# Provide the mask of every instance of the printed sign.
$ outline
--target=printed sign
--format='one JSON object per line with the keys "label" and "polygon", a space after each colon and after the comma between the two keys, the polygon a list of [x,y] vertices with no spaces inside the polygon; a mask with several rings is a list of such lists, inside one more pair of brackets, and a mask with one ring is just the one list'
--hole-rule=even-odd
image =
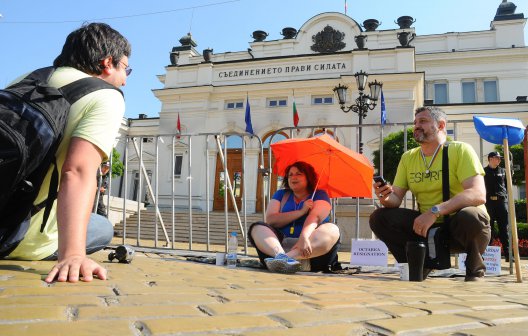
{"label": "printed sign", "polygon": [[350,264],[353,265],[378,266],[382,266],[386,267],[388,263],[388,248],[382,241],[378,240],[362,240],[352,239],[351,244],[351,257]]}
{"label": "printed sign", "polygon": [[[497,246],[488,246],[485,251],[483,255],[484,262],[486,267],[486,275],[501,275],[501,248]],[[466,270],[465,266],[465,262],[467,257],[467,253],[460,253],[458,258],[459,262],[459,268],[462,272]]]}

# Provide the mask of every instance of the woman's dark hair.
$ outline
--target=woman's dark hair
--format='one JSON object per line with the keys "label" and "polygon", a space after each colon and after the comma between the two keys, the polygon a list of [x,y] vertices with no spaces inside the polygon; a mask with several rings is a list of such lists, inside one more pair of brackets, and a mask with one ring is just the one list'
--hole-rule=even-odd
{"label": "woman's dark hair", "polygon": [[131,46],[127,39],[118,32],[105,23],[92,23],[85,24],[80,28],[70,33],[67,37],[60,55],[55,59],[53,64],[55,67],[66,66],[72,67],[91,75],[101,75],[103,68],[101,61],[110,56],[111,56],[114,67],[117,67],[122,57],[131,55]]}
{"label": "woman's dark hair", "polygon": [[301,161],[298,161],[287,167],[283,181],[281,186],[285,189],[290,189],[288,182],[288,178],[289,172],[292,167],[296,167],[299,171],[305,174],[307,181],[307,189],[309,193],[313,193],[315,189],[317,182],[317,175],[313,166],[305,162]]}

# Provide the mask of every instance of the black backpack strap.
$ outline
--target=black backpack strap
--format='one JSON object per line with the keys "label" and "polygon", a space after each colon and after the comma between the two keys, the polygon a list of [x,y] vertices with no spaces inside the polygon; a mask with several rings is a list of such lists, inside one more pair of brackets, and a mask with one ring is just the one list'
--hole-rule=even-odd
{"label": "black backpack strap", "polygon": [[123,97],[123,92],[119,89],[113,85],[99,78],[93,77],[86,77],[66,85],[60,88],[60,90],[68,102],[71,104],[75,103],[77,100],[92,92],[103,89],[113,89],[119,91]]}
{"label": "black backpack strap", "polygon": [[[442,167],[442,182],[443,200],[444,202],[450,199],[449,176],[449,165],[448,150],[449,142],[445,142],[443,146]],[[447,224],[449,220],[449,215],[444,215],[444,224]]]}
{"label": "black backpack strap", "polygon": [[56,68],[52,66],[42,68],[35,70],[29,74],[24,78],[34,80],[44,83],[48,83],[50,79]]}
{"label": "black backpack strap", "polygon": [[54,201],[57,197],[58,193],[58,189],[59,175],[55,155],[53,158],[53,170],[51,178],[48,192],[48,196],[45,202],[45,209],[43,217],[43,221],[41,225],[40,232],[43,232],[50,214],[51,212]]}

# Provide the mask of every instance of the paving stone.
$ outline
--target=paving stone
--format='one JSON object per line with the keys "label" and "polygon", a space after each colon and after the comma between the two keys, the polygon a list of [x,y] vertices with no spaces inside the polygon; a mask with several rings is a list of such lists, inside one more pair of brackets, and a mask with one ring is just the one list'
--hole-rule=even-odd
{"label": "paving stone", "polygon": [[377,293],[354,293],[356,294],[341,293],[337,291],[333,293],[327,293],[309,294],[305,297],[318,301],[331,301],[352,299],[357,300],[367,301],[382,300],[389,298],[385,295]]}
{"label": "paving stone", "polygon": [[203,314],[196,306],[186,305],[157,305],[155,306],[123,306],[101,307],[83,307],[79,308],[77,317],[79,320],[92,319],[127,319],[131,320],[149,318],[164,318],[182,316],[202,316]]}
{"label": "paving stone", "polygon": [[33,307],[25,309],[15,309],[17,308],[12,306],[10,307],[0,307],[0,323],[6,323],[4,322],[15,323],[19,323],[24,322],[24,323],[47,320],[68,320],[68,307],[64,306],[45,306]]}
{"label": "paving stone", "polygon": [[429,303],[413,304],[409,304],[409,306],[418,309],[425,311],[431,314],[450,314],[463,312],[470,311],[470,308],[464,307],[458,305],[447,303],[433,303],[427,302]]}
{"label": "paving stone", "polygon": [[71,335],[80,336],[118,336],[136,336],[138,333],[134,330],[129,322],[125,321],[99,321],[95,323],[92,321],[77,321],[75,322],[55,323],[51,322],[43,323],[5,324],[0,324],[0,335],[33,336],[44,336]]}
{"label": "paving stone", "polygon": [[178,333],[201,332],[207,331],[215,333],[220,332],[239,332],[248,329],[253,329],[279,327],[279,323],[265,316],[235,316],[231,317],[221,316],[205,316],[205,317],[170,319],[156,319],[141,321],[141,323],[148,331],[152,336]]}
{"label": "paving stone", "polygon": [[29,296],[48,295],[59,296],[82,295],[110,295],[114,293],[112,289],[107,287],[92,286],[88,287],[81,284],[79,284],[78,287],[71,286],[67,287],[10,287],[5,289],[0,295],[0,296],[4,297],[11,296]]}
{"label": "paving stone", "polygon": [[373,309],[378,310],[391,316],[396,317],[404,317],[421,316],[428,315],[428,312],[424,310],[400,305],[384,305],[382,306],[372,307]]}
{"label": "paving stone", "polygon": [[526,335],[528,328],[528,322],[521,322],[519,323],[511,323],[503,325],[487,327],[484,327],[476,329],[469,329],[458,332],[456,335],[465,336],[489,336],[512,335]]}
{"label": "paving stone", "polygon": [[342,323],[340,324],[329,324],[320,326],[316,326],[293,328],[278,328],[270,329],[254,332],[245,332],[244,335],[249,336],[270,336],[275,335],[279,336],[283,335],[288,336],[301,336],[312,335],[325,336],[348,335],[367,335],[368,330],[358,323]]}
{"label": "paving stone", "polygon": [[305,300],[308,298],[301,296],[297,295],[283,291],[275,293],[236,293],[222,294],[221,296],[227,300],[233,302],[240,302],[255,301],[259,302],[264,301],[294,301]]}
{"label": "paving stone", "polygon": [[383,319],[389,317],[389,315],[382,312],[367,308],[344,308],[340,309],[329,309],[313,311],[308,310],[276,314],[273,315],[285,325],[289,327],[294,327],[325,324],[343,322],[352,322],[365,321],[377,319]]}
{"label": "paving stone", "polygon": [[427,315],[429,316],[411,317],[406,317],[395,319],[388,319],[369,321],[367,323],[367,328],[385,335],[402,335],[406,334],[421,335],[428,335],[435,332],[447,332],[478,327],[480,324],[473,319],[459,316],[449,315]]}
{"label": "paving stone", "polygon": [[523,305],[515,303],[502,300],[485,301],[473,300],[466,300],[464,301],[456,302],[455,305],[459,305],[463,307],[466,307],[477,310],[496,309],[523,308]]}
{"label": "paving stone", "polygon": [[76,295],[74,296],[30,296],[14,297],[0,298],[0,307],[9,306],[27,306],[27,307],[43,305],[49,305],[51,301],[55,305],[86,305],[103,306],[104,300],[100,297],[80,295]]}
{"label": "paving stone", "polygon": [[481,322],[488,324],[496,324],[515,323],[524,321],[528,321],[528,309],[496,309],[494,310],[490,310],[478,311],[459,313],[457,315],[473,318]]}
{"label": "paving stone", "polygon": [[180,284],[176,286],[160,286],[156,285],[154,280],[150,286],[148,282],[142,283],[119,283],[114,286],[119,293],[119,295],[124,295],[147,294],[151,295],[160,294],[169,294],[173,295],[180,294],[184,295],[191,294],[201,295],[201,294],[205,295],[211,291],[207,288],[193,287],[183,284],[184,285]]}
{"label": "paving stone", "polygon": [[158,304],[162,305],[169,304],[200,304],[215,303],[219,300],[213,296],[205,294],[201,294],[199,295],[190,293],[192,294],[159,294],[139,295],[135,295],[119,296],[115,298],[120,305],[153,305]]}
{"label": "paving stone", "polygon": [[203,305],[202,308],[212,315],[252,314],[269,314],[292,311],[303,309],[310,310],[310,307],[300,302],[282,301],[284,302],[270,302],[264,301],[257,304],[249,302],[233,302],[222,304],[220,303]]}
{"label": "paving stone", "polygon": [[350,308],[357,307],[374,307],[388,305],[393,304],[397,304],[397,302],[393,300],[379,299],[367,301],[363,299],[356,299],[345,298],[347,299],[333,300],[327,300],[323,301],[317,300],[306,301],[306,305],[307,304],[321,310],[326,309],[344,308],[346,307]]}

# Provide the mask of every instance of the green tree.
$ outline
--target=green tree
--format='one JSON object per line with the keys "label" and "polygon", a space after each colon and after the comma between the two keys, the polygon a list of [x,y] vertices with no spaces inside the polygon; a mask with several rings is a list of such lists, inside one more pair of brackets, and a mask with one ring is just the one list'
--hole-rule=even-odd
{"label": "green tree", "polygon": [[[525,179],[524,151],[524,142],[516,145],[510,146],[510,151],[514,167],[518,165],[519,169],[514,169],[512,177],[512,184],[518,186],[523,184]],[[496,145],[495,150],[501,153],[502,157],[504,154],[502,145]],[[505,167],[505,161],[507,160],[502,160],[501,165],[503,167]]]}
{"label": "green tree", "polygon": [[112,178],[119,177],[117,176],[122,176],[124,171],[124,166],[120,159],[120,155],[116,150],[114,147],[112,150],[112,170],[111,168],[112,174]]}
{"label": "green tree", "polygon": [[[383,175],[386,180],[392,183],[394,179],[399,162],[401,157],[404,152],[404,131],[403,130],[387,135],[383,140],[383,156],[384,170]],[[409,128],[407,131],[407,150],[420,146],[414,139],[413,134],[413,129]],[[373,153],[374,157],[374,166],[379,175],[380,161],[380,151],[376,149]]]}

